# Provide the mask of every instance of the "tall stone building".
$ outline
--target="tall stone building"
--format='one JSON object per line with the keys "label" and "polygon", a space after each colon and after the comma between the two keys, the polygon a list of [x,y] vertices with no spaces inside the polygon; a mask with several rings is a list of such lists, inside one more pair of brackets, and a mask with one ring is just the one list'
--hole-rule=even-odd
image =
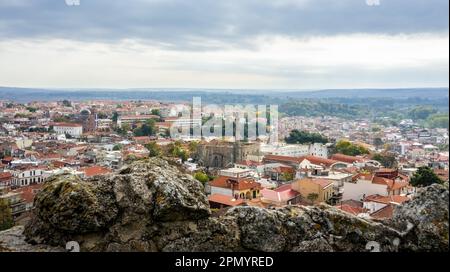
{"label": "tall stone building", "polygon": [[234,163],[247,160],[251,157],[260,155],[260,143],[258,142],[248,143],[250,142],[231,142],[219,141],[215,140],[210,142],[204,142],[200,143],[198,149],[197,154],[197,158],[200,165],[205,167],[216,168],[222,168],[233,167]]}

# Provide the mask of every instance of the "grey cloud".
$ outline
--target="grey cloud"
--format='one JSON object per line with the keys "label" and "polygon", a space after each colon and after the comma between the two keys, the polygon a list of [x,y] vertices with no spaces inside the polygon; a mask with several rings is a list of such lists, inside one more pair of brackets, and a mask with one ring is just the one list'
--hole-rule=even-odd
{"label": "grey cloud", "polygon": [[23,38],[60,38],[87,41],[113,42],[124,39],[135,39],[175,48],[198,49],[220,47],[225,44],[229,46],[248,46],[253,38],[259,35],[280,35],[299,38],[306,38],[310,36],[358,33],[372,33],[389,34],[431,32],[448,33],[448,0],[381,0],[380,6],[368,6],[365,0],[199,0],[192,1],[182,0],[131,0],[127,1],[115,0],[81,0],[81,6],[67,6],[64,0],[21,0],[16,2],[11,0],[0,0],[0,39]]}

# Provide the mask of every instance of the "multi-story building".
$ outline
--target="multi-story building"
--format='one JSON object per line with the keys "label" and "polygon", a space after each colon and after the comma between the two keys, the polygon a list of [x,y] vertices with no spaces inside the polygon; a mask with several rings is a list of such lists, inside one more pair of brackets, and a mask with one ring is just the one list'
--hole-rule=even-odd
{"label": "multi-story building", "polygon": [[81,136],[83,132],[83,127],[81,124],[69,123],[57,123],[53,125],[53,130],[59,135],[69,135],[73,137],[77,138]]}
{"label": "multi-story building", "polygon": [[11,182],[12,187],[20,187],[27,186],[35,184],[39,184],[45,181],[44,171],[45,170],[37,167],[32,167],[30,168],[26,168],[14,170],[12,172],[12,184]]}

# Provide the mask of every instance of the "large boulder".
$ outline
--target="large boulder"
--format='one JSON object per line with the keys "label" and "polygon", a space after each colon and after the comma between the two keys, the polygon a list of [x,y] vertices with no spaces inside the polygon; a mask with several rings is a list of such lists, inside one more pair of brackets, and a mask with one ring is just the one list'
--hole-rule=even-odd
{"label": "large boulder", "polygon": [[[393,219],[379,222],[357,217],[327,205],[313,206],[289,206],[278,209],[266,209],[254,207],[235,207],[219,216],[212,216],[202,184],[163,160],[154,158],[137,162],[125,167],[115,174],[83,180],[72,176],[59,176],[47,181],[35,201],[34,216],[22,234],[20,229],[15,229],[15,236],[20,241],[18,250],[40,250],[48,248],[65,248],[67,242],[76,241],[83,251],[196,251],[262,251],[269,252],[290,251],[297,252],[370,251],[448,251],[448,189],[440,185],[434,185],[420,191],[415,198],[396,209]],[[14,250],[14,239],[4,233],[0,235],[0,249]]]}
{"label": "large boulder", "polygon": [[417,251],[447,251],[449,247],[448,241],[449,229],[449,212],[448,208],[449,202],[449,193],[448,189],[441,185],[437,184],[421,189],[413,200],[408,202],[394,210],[394,215],[392,221],[393,226],[407,233],[401,248],[406,250]]}

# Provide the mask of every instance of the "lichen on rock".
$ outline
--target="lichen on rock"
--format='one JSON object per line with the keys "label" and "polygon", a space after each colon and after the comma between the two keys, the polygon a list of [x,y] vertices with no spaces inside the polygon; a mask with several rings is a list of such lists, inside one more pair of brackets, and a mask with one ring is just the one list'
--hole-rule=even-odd
{"label": "lichen on rock", "polygon": [[17,250],[64,248],[67,241],[78,241],[82,251],[187,251],[191,252],[218,251],[259,251],[272,252],[285,251],[300,252],[371,251],[376,250],[392,252],[403,251],[448,251],[448,189],[441,185],[434,185],[421,190],[414,199],[397,208],[392,219],[380,222],[359,218],[327,205],[312,206],[289,206],[277,209],[267,209],[252,207],[235,207],[220,216],[212,216],[202,184],[162,159],[153,158],[134,163],[121,169],[118,173],[84,180],[71,176],[58,176],[48,180],[36,198],[33,218],[24,230],[15,228],[12,236],[6,232],[0,233],[0,249],[15,250],[14,236],[19,240]]}

